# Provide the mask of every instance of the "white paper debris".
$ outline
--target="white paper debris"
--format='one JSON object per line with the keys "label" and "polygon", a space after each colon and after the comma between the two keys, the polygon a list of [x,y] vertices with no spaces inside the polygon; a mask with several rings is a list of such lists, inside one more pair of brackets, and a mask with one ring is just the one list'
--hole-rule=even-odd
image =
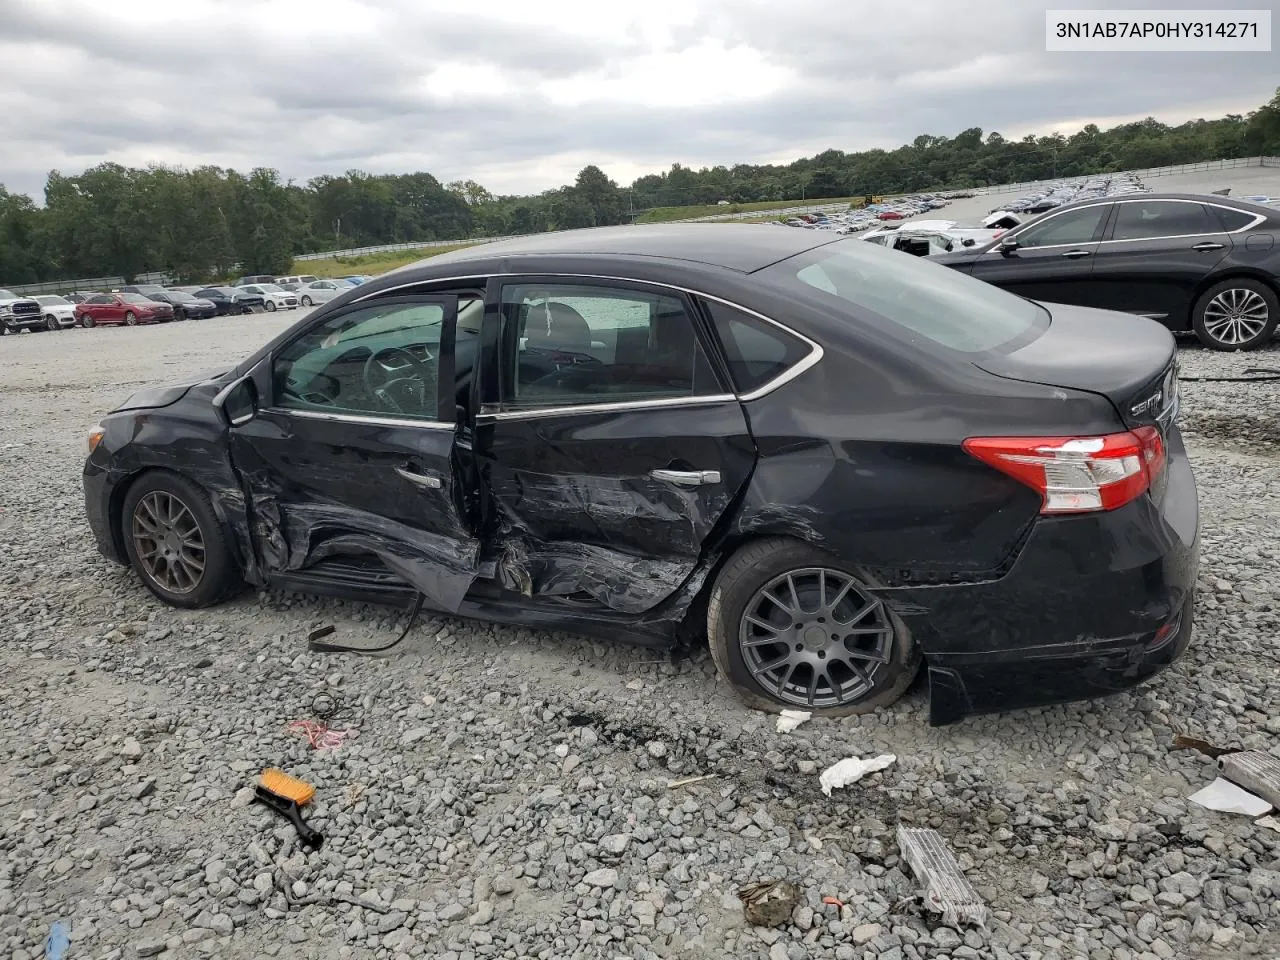
{"label": "white paper debris", "polygon": [[1266,816],[1256,820],[1254,824],[1265,827],[1274,831],[1280,832],[1280,818],[1273,816]]}
{"label": "white paper debris", "polygon": [[1222,812],[1240,814],[1251,817],[1257,817],[1268,813],[1273,809],[1269,803],[1223,778],[1217,778],[1210,784],[1190,796],[1189,800],[1209,809]]}
{"label": "white paper debris", "polygon": [[809,720],[812,716],[811,712],[788,710],[782,710],[777,720],[776,729],[778,733],[788,733],[794,730],[803,723]]}
{"label": "white paper debris", "polygon": [[896,755],[884,754],[868,760],[852,757],[840,761],[823,771],[820,776],[820,784],[824,794],[830,797],[832,789],[846,786],[859,780],[866,774],[884,769],[896,762]]}

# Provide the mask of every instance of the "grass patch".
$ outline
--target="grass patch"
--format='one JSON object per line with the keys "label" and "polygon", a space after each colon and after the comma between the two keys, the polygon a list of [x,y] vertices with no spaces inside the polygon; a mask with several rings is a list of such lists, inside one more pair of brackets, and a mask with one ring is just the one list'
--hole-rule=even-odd
{"label": "grass patch", "polygon": [[848,204],[861,197],[846,197],[844,198],[823,198],[802,200],[772,201],[732,204],[726,206],[716,205],[681,206],[659,207],[648,210],[636,218],[636,223],[659,223],[692,218],[721,215],[726,216],[747,212],[776,210],[805,205]]}
{"label": "grass patch", "polygon": [[295,261],[292,268],[293,275],[306,274],[324,278],[338,277],[356,274],[380,274],[436,255],[476,245],[470,241],[451,245],[381,252],[356,256],[332,257],[316,260]]}

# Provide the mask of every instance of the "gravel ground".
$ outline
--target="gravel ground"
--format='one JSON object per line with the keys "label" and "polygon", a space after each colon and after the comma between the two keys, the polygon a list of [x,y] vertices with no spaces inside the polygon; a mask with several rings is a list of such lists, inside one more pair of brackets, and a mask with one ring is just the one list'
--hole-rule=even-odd
{"label": "gravel ground", "polygon": [[[1194,643],[1184,661],[1141,689],[1101,701],[980,718],[940,730],[928,728],[921,689],[879,716],[807,723],[787,736],[736,703],[702,651],[675,664],[647,651],[541,632],[425,616],[403,645],[380,658],[308,654],[305,633],[328,623],[343,641],[388,640],[402,623],[396,611],[292,595],[252,593],[214,610],[188,614],[160,606],[125,572],[95,554],[83,522],[79,474],[86,430],[128,391],[236,359],[288,319],[257,317],[125,330],[80,330],[0,339],[0,577],[0,868],[0,957],[39,958],[54,920],[71,923],[69,958],[525,958],[985,958],[1157,960],[1280,956],[1280,834],[1188,804],[1185,797],[1214,776],[1207,757],[1167,749],[1175,732],[1279,752],[1280,696],[1276,675],[1280,544],[1280,391],[1275,383],[1185,383],[1185,421],[1203,495],[1203,569]],[[993,913],[989,931],[953,930],[920,913],[893,838],[898,824],[936,827]],[[309,820],[328,837],[319,853],[300,849],[289,826],[247,802],[246,784],[272,764],[318,786]],[[754,879],[786,875],[805,893],[791,923],[773,931],[746,926],[733,889]],[[838,758],[894,752],[897,765],[824,798],[817,774]],[[1253,366],[1280,367],[1280,350],[1224,356],[1185,347],[1185,376],[1234,376]],[[314,750],[287,723],[315,715],[320,692],[339,704],[331,725],[353,732],[338,748]]]}

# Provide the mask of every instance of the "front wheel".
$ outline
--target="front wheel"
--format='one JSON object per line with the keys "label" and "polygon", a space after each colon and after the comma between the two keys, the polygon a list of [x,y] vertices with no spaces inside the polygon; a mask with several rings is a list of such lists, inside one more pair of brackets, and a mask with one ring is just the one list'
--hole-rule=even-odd
{"label": "front wheel", "polygon": [[265,307],[268,312],[274,312],[278,309],[274,301],[267,301]]}
{"label": "front wheel", "polygon": [[45,320],[47,329],[52,332],[60,329],[60,325],[59,322],[55,316],[51,314],[46,316]]}
{"label": "front wheel", "polygon": [[921,663],[921,655],[902,620],[852,571],[825,552],[796,540],[770,539],[750,543],[729,559],[717,578],[708,605],[707,626],[710,651],[721,674],[749,706],[771,712],[790,709],[837,717],[866,713],[897,701],[910,685]]}
{"label": "front wheel", "polygon": [[313,306],[313,300],[308,296],[305,295],[301,297],[300,302],[301,306],[310,308],[309,307]]}
{"label": "front wheel", "polygon": [[1200,341],[1212,349],[1222,351],[1252,350],[1258,348],[1271,339],[1280,320],[1280,300],[1272,289],[1262,282],[1244,278],[1234,278],[1213,286],[1200,297],[1193,309],[1193,328]]}
{"label": "front wheel", "polygon": [[175,307],[173,318],[174,322],[178,322],[186,320],[186,315],[184,310],[180,307]]}
{"label": "front wheel", "polygon": [[157,470],[142,477],[129,489],[122,506],[121,523],[129,562],[145,586],[162,601],[175,607],[196,608],[215,604],[230,595],[242,582],[225,533],[204,490],[179,475]]}
{"label": "front wheel", "polygon": [[125,314],[124,321],[127,326],[138,326],[138,319],[135,313],[130,311]]}
{"label": "front wheel", "polygon": [[94,320],[88,313],[81,316],[81,326],[86,329],[92,328],[96,325]]}

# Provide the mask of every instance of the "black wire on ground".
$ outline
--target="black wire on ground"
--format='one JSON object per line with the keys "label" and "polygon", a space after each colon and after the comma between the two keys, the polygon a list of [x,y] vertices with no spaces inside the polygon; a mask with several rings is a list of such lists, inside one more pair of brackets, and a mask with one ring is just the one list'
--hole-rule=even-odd
{"label": "black wire on ground", "polygon": [[1261,376],[1220,377],[1179,377],[1179,382],[1212,383],[1239,383],[1280,381],[1280,370],[1269,368],[1249,368],[1244,371],[1245,374],[1265,374]]}
{"label": "black wire on ground", "polygon": [[310,650],[314,652],[336,653],[340,652],[371,653],[383,652],[394,647],[404,640],[415,624],[424,603],[424,596],[420,591],[416,596],[407,622],[401,634],[395,639],[383,645],[371,647],[347,645],[323,642],[317,639],[310,639],[308,645]]}

